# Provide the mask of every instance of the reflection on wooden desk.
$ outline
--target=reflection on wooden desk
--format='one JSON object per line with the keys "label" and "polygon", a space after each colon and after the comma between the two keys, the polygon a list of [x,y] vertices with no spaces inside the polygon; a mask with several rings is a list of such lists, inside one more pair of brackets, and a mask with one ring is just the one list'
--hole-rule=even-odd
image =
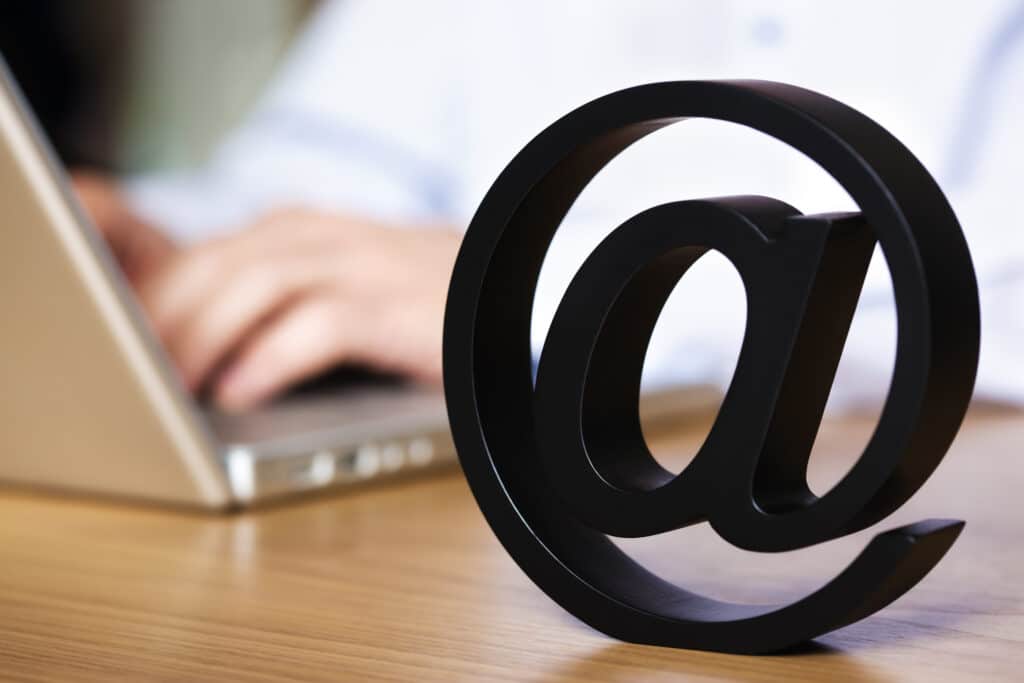
{"label": "reflection on wooden desk", "polygon": [[[990,412],[972,414],[943,465],[910,503],[875,529],[798,552],[766,555],[742,552],[723,543],[704,525],[622,545],[665,577],[718,597],[764,603],[798,597],[837,573],[876,531],[925,517],[960,517],[969,522],[963,535],[940,565],[910,594],[872,618],[836,632],[795,654],[757,658],[672,650],[615,643],[564,613],[525,578],[489,531],[460,475],[449,476],[221,518],[111,503],[63,499],[12,492],[0,493],[0,677],[64,680],[160,679],[179,680],[678,680],[681,676],[704,680],[1020,680],[1024,666],[1024,519],[1022,515],[1024,414]],[[825,423],[812,462],[811,481],[821,487],[841,476],[872,427],[866,419]],[[702,424],[653,445],[659,456],[681,464],[707,431]]]}

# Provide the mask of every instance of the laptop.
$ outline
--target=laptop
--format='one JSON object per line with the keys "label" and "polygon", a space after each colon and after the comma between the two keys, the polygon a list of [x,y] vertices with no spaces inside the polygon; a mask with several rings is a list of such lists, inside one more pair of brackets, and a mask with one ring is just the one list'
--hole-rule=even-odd
{"label": "laptop", "polygon": [[[203,408],[184,389],[103,240],[76,201],[66,175],[35,122],[4,63],[0,60],[0,301],[0,483],[78,491],[225,511],[283,497],[332,488],[343,488],[451,467],[456,461],[442,395],[437,391],[353,373],[336,373],[254,411],[231,415]],[[687,387],[646,395],[641,406],[646,428],[696,412],[705,413],[719,395],[706,387]]]}

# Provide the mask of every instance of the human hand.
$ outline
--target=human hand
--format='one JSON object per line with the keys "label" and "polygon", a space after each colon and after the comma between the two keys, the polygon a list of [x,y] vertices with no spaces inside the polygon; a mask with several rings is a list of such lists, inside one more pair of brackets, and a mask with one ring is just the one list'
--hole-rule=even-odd
{"label": "human hand", "polygon": [[460,234],[443,228],[407,229],[301,209],[277,211],[236,233],[173,253],[160,267],[143,275],[136,288],[150,319],[191,390],[207,388],[218,405],[234,410],[247,408],[298,382],[340,363],[355,363],[433,383],[440,382],[443,313],[450,274],[460,242]]}
{"label": "human hand", "polygon": [[243,409],[340,362],[354,362],[428,382],[440,382],[442,318],[448,281],[460,240],[458,233],[443,229],[402,229],[362,220],[298,209],[275,212],[230,236],[183,249],[134,214],[112,180],[93,172],[76,172],[72,180],[79,199],[110,246],[139,297],[150,320],[192,391],[209,388],[217,402],[230,409]]}
{"label": "human hand", "polygon": [[110,247],[129,281],[136,286],[156,272],[178,251],[178,247],[161,231],[142,220],[132,211],[114,182],[105,176],[94,172],[79,171],[72,174],[72,183],[79,200]]}

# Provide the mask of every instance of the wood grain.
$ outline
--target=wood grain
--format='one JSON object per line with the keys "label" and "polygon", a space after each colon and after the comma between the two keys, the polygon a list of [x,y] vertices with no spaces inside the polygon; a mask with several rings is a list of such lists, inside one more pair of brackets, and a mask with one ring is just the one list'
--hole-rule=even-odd
{"label": "wood grain", "polygon": [[[222,517],[9,491],[0,493],[0,678],[7,680],[177,680],[200,681],[354,680],[637,681],[645,680],[764,681],[821,680],[891,681],[1024,680],[1024,529],[1021,500],[1024,495],[1024,415],[986,411],[973,414],[943,465],[907,506],[873,530],[795,553],[765,555],[736,551],[703,526],[626,544],[629,551],[666,577],[716,596],[755,601],[795,598],[832,577],[878,530],[925,517],[959,517],[968,520],[966,531],[943,562],[913,592],[872,618],[831,634],[797,653],[759,658],[671,650],[613,642],[563,612],[526,579],[490,533],[459,474]],[[872,428],[867,419],[825,423],[812,463],[812,480],[820,489],[841,475]],[[707,425],[693,425],[654,445],[657,454],[679,467],[704,436]]]}

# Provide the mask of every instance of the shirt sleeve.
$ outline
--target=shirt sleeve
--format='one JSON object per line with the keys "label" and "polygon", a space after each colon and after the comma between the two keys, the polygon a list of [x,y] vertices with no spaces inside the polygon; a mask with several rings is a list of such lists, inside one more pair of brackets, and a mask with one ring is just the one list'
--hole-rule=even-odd
{"label": "shirt sleeve", "polygon": [[181,239],[190,240],[231,229],[271,208],[295,205],[368,214],[397,221],[451,219],[460,136],[450,117],[459,81],[458,48],[452,44],[451,32],[442,31],[452,12],[447,3],[339,2],[327,2],[314,16],[260,102],[240,127],[225,140],[205,166],[183,172],[150,175],[130,180],[126,185],[137,211]]}

